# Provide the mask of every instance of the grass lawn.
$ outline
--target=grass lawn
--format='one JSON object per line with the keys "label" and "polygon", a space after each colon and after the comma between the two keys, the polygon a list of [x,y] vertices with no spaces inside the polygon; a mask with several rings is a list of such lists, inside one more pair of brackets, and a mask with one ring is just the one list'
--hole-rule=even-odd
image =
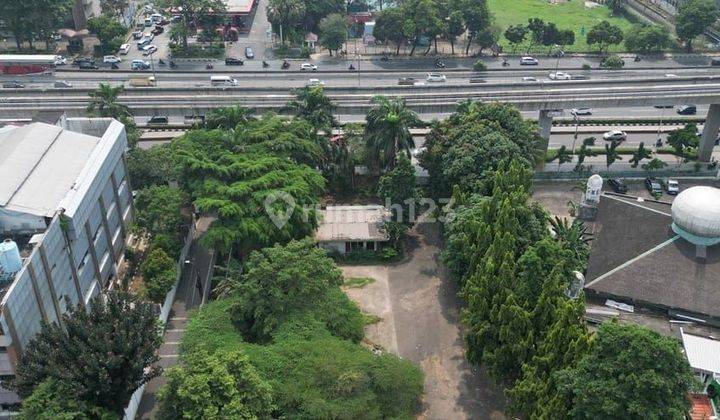
{"label": "grass lawn", "polygon": [[[571,0],[553,5],[546,0],[488,0],[489,7],[494,16],[496,24],[502,28],[503,34],[508,25],[527,24],[528,19],[536,17],[556,24],[559,29],[572,29],[575,33],[575,44],[571,46],[566,46],[564,51],[583,52],[591,51],[586,42],[587,32],[596,24],[604,20],[608,20],[614,25],[619,26],[624,32],[633,25],[624,17],[611,16],[609,8],[602,6],[587,8],[584,0]],[[502,34],[500,42],[506,52],[512,51],[507,41]],[[532,50],[540,52],[547,52],[549,47],[537,46]],[[625,49],[622,43],[618,46],[611,47],[610,51],[621,51]],[[525,52],[527,47],[522,45],[518,48],[517,53]]]}

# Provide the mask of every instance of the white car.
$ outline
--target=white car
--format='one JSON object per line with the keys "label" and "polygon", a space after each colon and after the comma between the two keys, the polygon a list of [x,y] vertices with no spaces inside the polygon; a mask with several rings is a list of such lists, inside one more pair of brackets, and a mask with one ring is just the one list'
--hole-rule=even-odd
{"label": "white car", "polygon": [[304,70],[308,70],[317,71],[318,68],[317,65],[316,65],[309,63],[303,63],[300,65],[300,69],[304,71]]}
{"label": "white car", "polygon": [[110,64],[119,63],[122,61],[119,57],[112,55],[107,55],[103,57],[103,63],[108,63]]}
{"label": "white car", "polygon": [[552,80],[571,80],[572,76],[570,74],[562,72],[551,72],[553,73],[549,73],[548,77]]}
{"label": "white car", "polygon": [[307,83],[306,84],[307,87],[324,86],[325,84],[325,82],[318,79],[309,79]]}
{"label": "white car", "polygon": [[627,137],[627,133],[619,130],[611,130],[609,131],[604,133],[603,135],[603,139],[607,141],[624,141]]}
{"label": "white car", "polygon": [[123,55],[127,55],[129,52],[131,47],[130,44],[122,44],[119,49],[119,54]]}
{"label": "white car", "polygon": [[591,108],[574,108],[570,111],[572,115],[580,116],[581,115],[592,115],[592,111]]}
{"label": "white car", "polygon": [[426,77],[426,81],[429,82],[445,82],[446,80],[446,76],[442,74],[432,73],[428,73]]}
{"label": "white car", "polygon": [[527,77],[523,77],[522,80],[526,82],[537,82],[538,80],[537,78],[529,76],[525,76]]}
{"label": "white car", "polygon": [[148,45],[142,48],[142,54],[145,56],[152,54],[157,51],[157,47],[156,46],[151,44],[152,45]]}
{"label": "white car", "polygon": [[55,57],[55,59],[54,64],[57,66],[61,65],[65,65],[67,64],[67,60],[64,56],[60,55],[59,55]]}
{"label": "white car", "polygon": [[669,195],[677,195],[679,192],[679,184],[677,180],[673,179],[667,179],[666,183],[665,181],[665,186],[666,190]]}
{"label": "white car", "polygon": [[525,56],[520,58],[520,65],[538,65],[539,63],[540,62],[536,59],[530,56]]}

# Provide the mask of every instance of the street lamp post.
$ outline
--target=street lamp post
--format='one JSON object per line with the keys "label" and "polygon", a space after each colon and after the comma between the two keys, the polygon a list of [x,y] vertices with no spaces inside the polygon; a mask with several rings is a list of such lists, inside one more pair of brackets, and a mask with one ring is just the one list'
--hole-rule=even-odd
{"label": "street lamp post", "polygon": [[572,153],[574,154],[575,153],[575,149],[576,141],[578,137],[579,116],[576,112],[573,116],[574,118],[575,126],[575,130],[573,138],[572,149]]}
{"label": "street lamp post", "polygon": [[151,66],[153,74],[153,78],[155,79],[155,83],[157,83],[156,73],[154,63],[154,52],[151,52],[150,55]]}
{"label": "street lamp post", "polygon": [[361,57],[356,51],[357,61],[357,77],[358,87],[360,87],[360,61]]}

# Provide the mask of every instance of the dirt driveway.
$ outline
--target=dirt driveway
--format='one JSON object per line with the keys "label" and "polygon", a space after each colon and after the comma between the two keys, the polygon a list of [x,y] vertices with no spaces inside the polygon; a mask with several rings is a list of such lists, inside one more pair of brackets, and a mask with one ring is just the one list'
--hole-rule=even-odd
{"label": "dirt driveway", "polygon": [[421,419],[503,419],[504,398],[501,391],[493,386],[486,375],[475,367],[469,366],[464,356],[464,344],[459,325],[459,306],[456,287],[439,264],[439,251],[440,236],[438,226],[434,224],[419,224],[410,233],[409,260],[390,266],[342,266],[345,277],[372,277],[376,281],[361,288],[346,290],[351,298],[357,302],[364,311],[382,318],[380,322],[369,326],[366,330],[368,340],[419,365],[425,373],[425,398]]}

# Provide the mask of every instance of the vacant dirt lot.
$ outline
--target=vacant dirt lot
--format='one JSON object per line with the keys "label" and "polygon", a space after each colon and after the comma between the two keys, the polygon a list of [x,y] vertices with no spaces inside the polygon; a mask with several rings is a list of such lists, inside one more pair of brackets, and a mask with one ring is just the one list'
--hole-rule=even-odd
{"label": "vacant dirt lot", "polygon": [[346,277],[373,277],[375,282],[358,289],[346,289],[349,296],[357,302],[365,312],[381,317],[381,321],[366,328],[368,340],[419,365],[425,373],[425,399],[421,419],[503,419],[504,398],[501,391],[492,385],[486,375],[475,367],[469,366],[464,357],[464,344],[459,325],[459,306],[456,287],[439,264],[439,229],[435,224],[419,224],[411,231],[409,256],[406,261],[392,266],[346,266],[342,268]]}

